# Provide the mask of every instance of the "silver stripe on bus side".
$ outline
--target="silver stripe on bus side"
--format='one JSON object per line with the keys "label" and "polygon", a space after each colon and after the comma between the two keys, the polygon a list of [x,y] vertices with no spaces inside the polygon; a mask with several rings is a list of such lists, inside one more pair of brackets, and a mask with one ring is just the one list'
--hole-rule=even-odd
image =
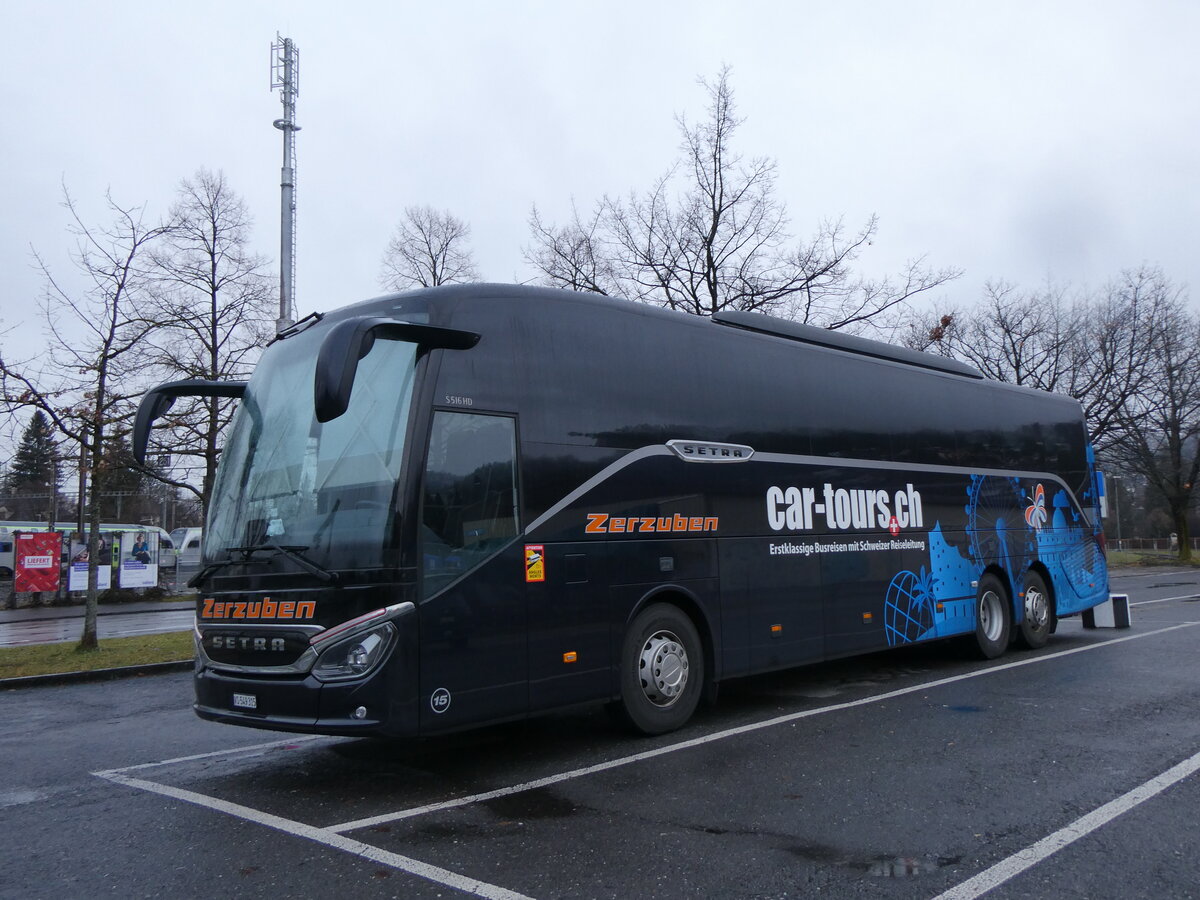
{"label": "silver stripe on bus side", "polygon": [[[1087,508],[1072,489],[1057,475],[1053,473],[958,466],[942,466],[930,464],[848,458],[840,458],[766,452],[755,452],[749,461],[828,468],[851,468],[959,475],[975,475],[1045,481],[1055,484],[1067,491],[1077,508],[1086,512]],[[618,472],[638,461],[664,455],[677,456],[667,444],[646,446],[630,452],[609,465],[575,489],[529,524],[524,533],[528,536],[581,497]]]}
{"label": "silver stripe on bus side", "polygon": [[676,455],[665,445],[650,445],[628,453],[606,467],[569,493],[561,500],[528,525],[525,531],[526,535],[531,533],[568,507],[578,499],[618,472],[632,464],[646,458],[665,455]]}
{"label": "silver stripe on bus side", "polygon": [[916,463],[909,463],[898,461],[876,460],[853,458],[823,457],[795,454],[760,452],[755,455],[754,460],[788,464],[799,464],[813,466],[876,469],[884,469],[915,472],[1012,477],[1058,481],[1060,477],[1048,472],[1039,472]]}

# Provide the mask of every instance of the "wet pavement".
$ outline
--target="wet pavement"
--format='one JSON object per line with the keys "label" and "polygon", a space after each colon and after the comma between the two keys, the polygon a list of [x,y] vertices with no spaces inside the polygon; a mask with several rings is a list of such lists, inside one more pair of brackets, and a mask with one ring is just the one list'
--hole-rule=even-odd
{"label": "wet pavement", "polygon": [[1113,589],[1131,595],[1132,628],[1084,629],[1078,619],[1066,620],[1043,651],[1011,651],[995,661],[968,660],[952,643],[917,646],[727,683],[715,708],[704,708],[681,732],[652,738],[629,736],[594,706],[453,735],[403,741],[288,736],[219,725],[194,716],[189,673],[5,691],[0,697],[0,812],[8,838],[0,844],[0,898],[201,896],[217,892],[240,897],[341,896],[422,900],[458,896],[562,898],[878,898],[882,900],[1072,898],[1200,898],[1200,839],[1195,826],[1200,785],[1200,571],[1115,575]]}
{"label": "wet pavement", "polygon": [[[97,630],[100,639],[188,630],[194,625],[194,604],[190,601],[165,601],[101,605],[98,611]],[[34,607],[0,610],[0,647],[9,647],[77,641],[82,633],[84,610],[82,605],[59,607]]]}

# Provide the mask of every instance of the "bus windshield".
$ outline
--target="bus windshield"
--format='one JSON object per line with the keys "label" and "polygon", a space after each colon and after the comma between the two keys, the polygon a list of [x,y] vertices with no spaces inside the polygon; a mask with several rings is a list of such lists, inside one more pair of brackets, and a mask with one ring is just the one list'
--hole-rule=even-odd
{"label": "bus windshield", "polygon": [[313,388],[315,363],[324,329],[312,329],[271,346],[263,355],[235,417],[214,488],[204,545],[205,563],[228,559],[233,549],[279,545],[301,550],[306,558],[329,570],[372,568],[391,564],[385,555],[393,521],[393,503],[403,457],[415,368],[417,345],[398,341],[378,341],[360,364],[346,414],[322,424],[314,416]]}

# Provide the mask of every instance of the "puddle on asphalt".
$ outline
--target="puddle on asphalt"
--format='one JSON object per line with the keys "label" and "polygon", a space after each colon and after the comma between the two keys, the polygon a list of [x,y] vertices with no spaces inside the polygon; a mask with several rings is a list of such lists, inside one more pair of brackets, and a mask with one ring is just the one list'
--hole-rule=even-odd
{"label": "puddle on asphalt", "polygon": [[569,817],[581,808],[571,801],[546,788],[537,788],[483,801],[479,804],[498,818],[506,820],[542,820]]}
{"label": "puddle on asphalt", "polygon": [[867,865],[867,874],[873,877],[904,878],[930,874],[943,867],[957,863],[962,857],[896,857],[876,860]]}
{"label": "puddle on asphalt", "polygon": [[814,844],[788,847],[788,851],[806,861],[854,870],[872,877],[887,878],[908,878],[931,874],[942,868],[960,863],[961,856],[882,856],[859,857],[846,854],[836,848],[824,845]]}

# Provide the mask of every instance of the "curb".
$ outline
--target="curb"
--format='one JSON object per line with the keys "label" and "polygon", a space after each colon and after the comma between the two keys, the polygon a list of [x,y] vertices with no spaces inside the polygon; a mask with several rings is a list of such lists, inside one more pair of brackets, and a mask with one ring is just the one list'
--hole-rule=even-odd
{"label": "curb", "polygon": [[139,665],[123,667],[19,677],[0,679],[0,690],[90,682],[192,670],[195,664],[194,660],[179,661]]}

